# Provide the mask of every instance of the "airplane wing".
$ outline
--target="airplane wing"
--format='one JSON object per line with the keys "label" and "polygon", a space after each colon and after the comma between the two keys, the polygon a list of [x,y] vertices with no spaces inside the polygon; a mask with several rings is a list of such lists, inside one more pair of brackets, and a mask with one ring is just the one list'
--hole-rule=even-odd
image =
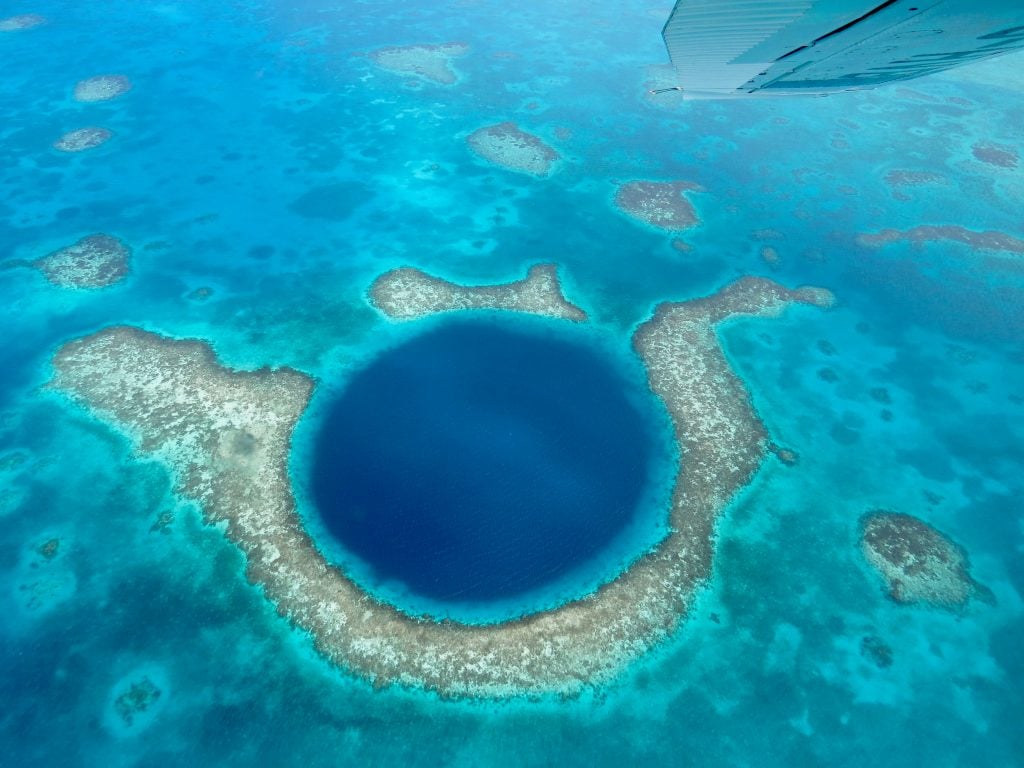
{"label": "airplane wing", "polygon": [[773,0],[678,0],[663,30],[664,40],[684,93],[692,97],[726,97],[747,95],[819,94],[865,88],[908,79],[1024,48],[1024,0]]}

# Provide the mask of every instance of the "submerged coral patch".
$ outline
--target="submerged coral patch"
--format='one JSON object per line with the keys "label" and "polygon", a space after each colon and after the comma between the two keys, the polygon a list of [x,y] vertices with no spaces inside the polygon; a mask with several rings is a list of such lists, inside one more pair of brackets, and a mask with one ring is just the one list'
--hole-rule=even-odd
{"label": "submerged coral patch", "polygon": [[347,220],[359,206],[364,204],[374,197],[373,189],[359,181],[344,181],[312,188],[290,203],[290,209],[302,217],[339,222]]}
{"label": "submerged coral patch", "polygon": [[466,44],[457,42],[435,45],[426,44],[381,48],[370,53],[371,60],[381,69],[398,74],[418,77],[431,82],[443,85],[452,85],[458,81],[459,75],[452,65],[452,59],[466,54],[469,48]]}
{"label": "submerged coral patch", "polygon": [[1010,169],[1016,168],[1019,161],[1019,157],[1016,151],[1009,146],[997,145],[989,143],[977,143],[972,148],[972,153],[975,158],[980,161],[993,166]]}
{"label": "submerged coral patch", "polygon": [[48,281],[55,285],[72,288],[102,288],[113,284],[125,278],[129,272],[130,248],[116,237],[104,234],[95,234],[83,238],[74,244],[51,253],[33,262],[32,265],[41,271]]}
{"label": "submerged coral patch", "polygon": [[114,707],[117,714],[128,727],[135,724],[137,718],[145,713],[160,697],[163,692],[146,676],[130,683],[128,689],[116,697]]}
{"label": "submerged coral patch", "polygon": [[[234,371],[219,364],[206,343],[174,340],[133,328],[116,326],[64,345],[55,355],[53,386],[124,429],[142,452],[158,457],[173,469],[179,494],[201,502],[207,521],[218,524],[247,556],[247,575],[290,620],[310,633],[319,651],[341,666],[378,684],[400,683],[428,688],[447,696],[507,696],[548,693],[571,694],[608,679],[673,632],[685,616],[697,589],[710,576],[715,522],[738,490],[750,480],[766,453],[767,434],[740,379],[733,373],[717,338],[716,325],[738,315],[775,316],[791,303],[829,306],[831,294],[817,289],[788,290],[767,279],[745,278],[706,298],[663,304],[635,332],[631,345],[646,369],[650,390],[667,407],[681,457],[673,488],[667,537],[619,576],[590,595],[558,607],[496,625],[419,621],[371,597],[346,574],[326,561],[300,522],[292,493],[288,468],[291,434],[313,391],[313,380],[293,370]],[[516,293],[497,293],[492,309],[521,306]],[[457,310],[457,303],[433,311]]]}
{"label": "submerged coral patch", "polygon": [[942,184],[946,183],[946,179],[943,175],[929,171],[894,169],[886,173],[885,180],[891,187],[910,186],[918,186],[932,184]]}
{"label": "submerged coral patch", "polygon": [[668,182],[642,181],[632,181],[620,185],[615,195],[614,203],[617,208],[628,216],[645,224],[667,231],[681,231],[694,226],[700,222],[693,206],[685,196],[686,191],[700,189],[699,185],[684,181]]}
{"label": "submerged coral patch", "polygon": [[884,229],[876,233],[864,233],[857,236],[857,242],[863,246],[878,247],[897,242],[907,242],[917,245],[933,242],[954,242],[981,249],[1024,254],[1024,240],[1003,232],[993,230],[985,231],[975,231],[955,225],[922,225],[903,230],[892,228]]}
{"label": "submerged coral patch", "polygon": [[549,176],[560,157],[559,153],[538,137],[523,130],[511,121],[477,129],[467,137],[468,144],[473,152],[485,160],[509,170],[540,177]]}
{"label": "submerged coral patch", "polygon": [[100,127],[87,127],[66,133],[53,144],[54,148],[60,151],[72,153],[83,151],[97,147],[107,142],[113,135],[110,130]]}
{"label": "submerged coral patch", "polygon": [[128,77],[123,75],[102,75],[81,80],[75,85],[73,94],[76,101],[88,103],[106,101],[116,98],[131,89],[132,85]]}
{"label": "submerged coral patch", "polygon": [[169,697],[166,671],[158,665],[148,664],[131,671],[115,683],[109,694],[103,719],[106,727],[115,735],[121,738],[131,738],[149,729],[155,722],[166,705]]}
{"label": "submerged coral patch", "polygon": [[973,596],[991,601],[991,593],[983,586],[974,581],[970,575],[967,555],[963,548],[933,527],[911,515],[884,511],[873,511],[861,519],[860,549],[867,561],[883,579],[891,598],[900,603],[924,603],[949,609],[962,609]]}
{"label": "submerged coral patch", "polygon": [[15,581],[13,595],[15,602],[25,615],[44,615],[74,597],[77,587],[77,580],[66,556],[68,548],[58,536],[48,536],[29,545],[23,554]]}
{"label": "submerged coral patch", "polygon": [[0,19],[0,32],[9,32],[30,29],[42,25],[47,21],[44,16],[37,14],[22,14],[14,16]]}

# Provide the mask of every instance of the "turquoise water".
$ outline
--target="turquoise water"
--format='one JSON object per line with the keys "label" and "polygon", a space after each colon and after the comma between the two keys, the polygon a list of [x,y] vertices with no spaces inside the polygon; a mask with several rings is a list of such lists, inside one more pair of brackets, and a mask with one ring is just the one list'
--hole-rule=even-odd
{"label": "turquoise water", "polygon": [[[43,13],[50,24],[0,38],[0,259],[32,260],[96,231],[118,236],[133,247],[132,275],[95,293],[59,289],[24,267],[0,271],[4,366],[0,370],[0,730],[4,761],[13,765],[300,764],[439,765],[666,764],[793,765],[1020,765],[1024,709],[1022,469],[1024,465],[1024,276],[1019,255],[944,242],[865,248],[855,235],[928,223],[1023,235],[1024,166],[1001,168],[978,160],[972,148],[987,142],[1024,151],[1021,58],[1004,59],[899,86],[820,99],[676,103],[645,98],[650,68],[666,61],[658,34],[669,9],[635,2],[323,4],[9,0],[2,13]],[[310,466],[317,428],[350,375],[418,331],[385,322],[364,299],[380,272],[409,264],[467,283],[518,279],[538,260],[559,263],[568,297],[588,310],[604,345],[624,355],[630,334],[659,301],[701,296],[745,273],[830,288],[837,308],[731,323],[723,332],[726,347],[773,439],[801,455],[794,468],[769,460],[719,524],[714,575],[678,634],[611,684],[574,701],[448,702],[415,690],[374,690],[326,663],[246,581],[242,555],[188,503],[176,498],[161,464],[133,456],[127,438],[46,390],[52,354],[64,341],[118,322],[207,341],[232,366],[291,365],[320,382],[297,436],[292,469],[306,519],[313,513],[300,468]],[[908,512],[928,521],[968,549],[974,577],[994,591],[996,605],[972,604],[964,615],[891,603],[856,548],[857,519],[876,507]],[[693,181],[701,225],[683,234],[688,253],[613,209],[614,184],[636,179]],[[469,153],[463,138],[480,126],[511,119],[560,150],[564,161],[551,179],[537,180],[492,167]],[[365,55],[378,47],[456,40],[469,44],[455,87],[433,86],[378,70]],[[111,102],[78,105],[70,96],[76,80],[109,72],[130,76],[133,90]],[[60,134],[90,124],[115,132],[106,145],[74,156],[50,148]],[[143,715],[126,724],[115,701],[142,677],[162,691]],[[885,180],[894,169],[937,174],[933,183],[895,187]],[[877,638],[893,652],[887,667],[863,652],[864,638]],[[55,537],[60,549],[48,559],[38,549]]]}

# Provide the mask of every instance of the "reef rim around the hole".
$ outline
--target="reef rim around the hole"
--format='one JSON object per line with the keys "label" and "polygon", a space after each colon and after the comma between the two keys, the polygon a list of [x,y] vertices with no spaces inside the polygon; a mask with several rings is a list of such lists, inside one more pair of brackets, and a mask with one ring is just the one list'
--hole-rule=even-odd
{"label": "reef rim around the hole", "polygon": [[[309,632],[318,650],[339,665],[380,685],[398,683],[427,688],[446,696],[572,695],[614,676],[676,629],[711,570],[714,522],[758,468],[766,450],[767,434],[740,379],[731,370],[717,337],[717,324],[737,315],[777,316],[791,302],[828,307],[832,295],[816,288],[787,289],[765,278],[743,278],[709,297],[662,305],[633,333],[632,346],[644,362],[651,391],[663,400],[672,419],[682,459],[672,496],[671,532],[658,547],[590,597],[494,627],[416,620],[372,599],[319,553],[297,514],[287,466],[292,432],[312,396],[313,380],[294,370],[233,371],[220,365],[206,343],[165,338],[136,328],[114,327],[64,345],[55,356],[53,386],[131,434],[140,452],[156,456],[173,469],[179,494],[200,501],[208,521],[219,525],[247,556],[247,575],[294,624]],[[380,309],[401,299],[395,291],[405,291],[404,318],[472,306],[531,311],[581,321],[586,315],[563,297],[552,266],[506,286],[463,287],[411,270],[384,274],[370,292]]]}

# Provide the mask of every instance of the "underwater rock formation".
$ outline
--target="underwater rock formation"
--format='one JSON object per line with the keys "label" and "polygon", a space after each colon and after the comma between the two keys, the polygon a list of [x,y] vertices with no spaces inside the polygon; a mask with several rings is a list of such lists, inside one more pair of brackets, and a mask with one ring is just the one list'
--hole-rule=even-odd
{"label": "underwater rock formation", "polygon": [[418,77],[437,84],[446,85],[455,84],[459,79],[459,75],[452,65],[452,59],[466,54],[468,47],[465,43],[454,42],[437,45],[415,45],[383,48],[369,53],[370,59],[381,69],[397,74]]}
{"label": "underwater rock formation", "polygon": [[967,555],[963,548],[936,529],[911,515],[884,511],[874,511],[864,516],[861,521],[860,548],[865,558],[884,580],[890,597],[898,603],[923,603],[950,609],[962,609],[974,596],[990,602],[992,593],[971,578]]}
{"label": "underwater rock formation", "polygon": [[514,122],[506,122],[478,129],[466,138],[471,149],[480,157],[505,169],[540,177],[549,176],[560,157],[559,153],[538,137],[522,130]]}
{"label": "underwater rock formation", "polygon": [[[715,522],[738,490],[750,480],[766,454],[768,438],[741,380],[732,371],[717,337],[716,325],[738,315],[775,316],[794,303],[828,307],[832,295],[816,289],[789,290],[767,279],[745,278],[708,297],[659,305],[653,317],[638,327],[631,342],[646,367],[650,389],[668,407],[681,457],[672,495],[668,536],[618,577],[582,599],[500,624],[476,625],[416,618],[373,599],[320,553],[297,513],[288,467],[292,431],[308,404],[315,383],[307,376],[291,369],[238,371],[222,366],[206,343],[171,339],[131,327],[113,327],[67,344],[56,353],[52,385],[130,434],[140,452],[158,457],[173,470],[177,493],[201,503],[207,522],[218,525],[247,556],[247,577],[295,624],[309,633],[319,651],[338,665],[379,685],[398,683],[430,689],[444,696],[572,695],[617,675],[625,666],[673,633],[684,618],[698,587],[710,577]],[[423,302],[417,289],[408,293],[415,309],[402,309],[395,276],[374,287],[381,309],[402,318],[487,304],[481,300],[467,305],[455,286],[407,270],[412,286],[445,287]],[[492,286],[494,309],[516,291]]]}
{"label": "underwater rock formation", "polygon": [[63,287],[86,289],[102,288],[113,284],[125,278],[129,272],[130,248],[118,239],[107,234],[95,234],[83,238],[74,244],[51,253],[31,263],[35,268],[39,269],[50,283]]}

